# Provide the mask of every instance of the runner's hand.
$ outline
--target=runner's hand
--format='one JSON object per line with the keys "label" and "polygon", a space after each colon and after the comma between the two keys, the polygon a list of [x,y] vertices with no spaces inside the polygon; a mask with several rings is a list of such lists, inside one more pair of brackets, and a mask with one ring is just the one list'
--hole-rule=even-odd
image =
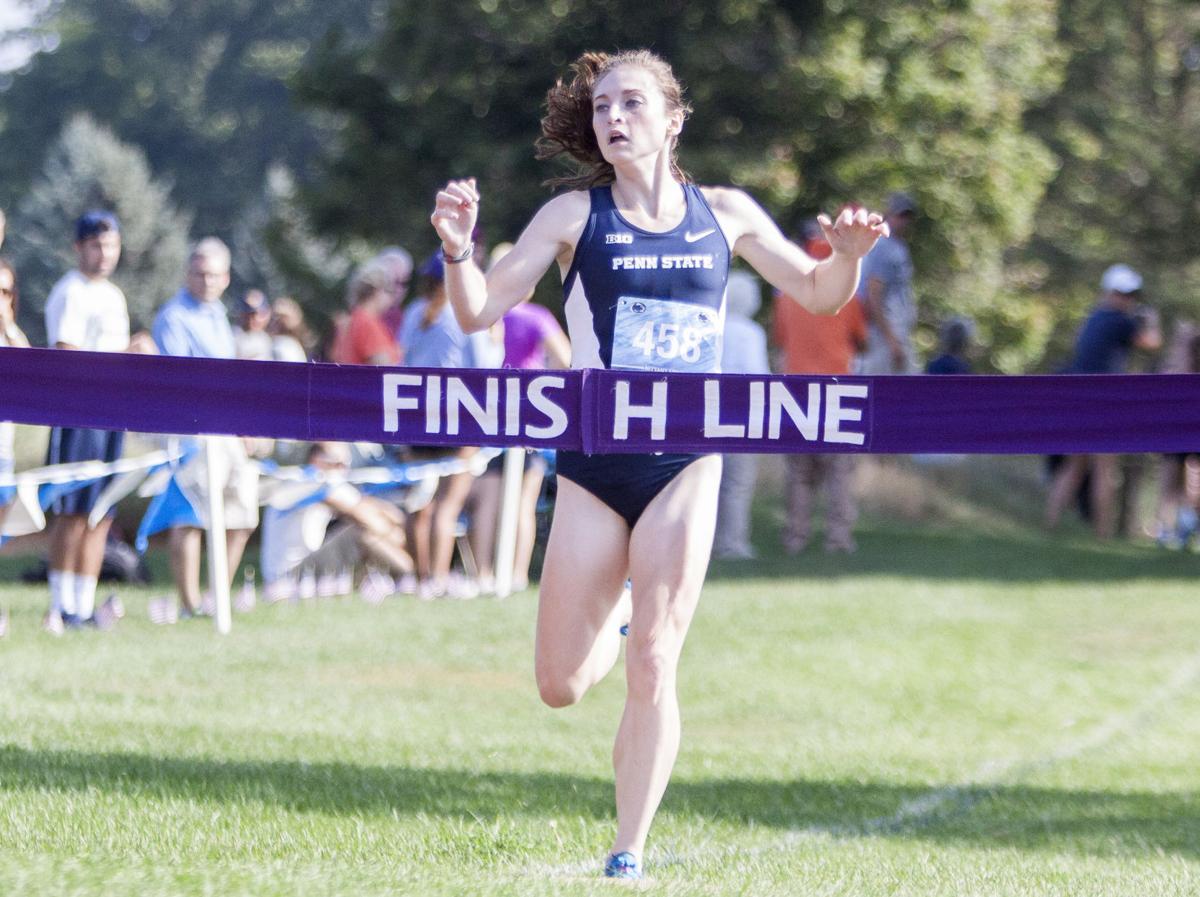
{"label": "runner's hand", "polygon": [[456,256],[467,250],[477,220],[480,197],[474,178],[463,180],[451,181],[437,194],[435,209],[430,219],[442,242],[447,255]]}
{"label": "runner's hand", "polygon": [[835,221],[823,214],[817,217],[817,221],[834,252],[853,258],[861,258],[871,250],[879,238],[890,234],[889,226],[881,215],[862,208],[854,210],[848,207],[842,210]]}

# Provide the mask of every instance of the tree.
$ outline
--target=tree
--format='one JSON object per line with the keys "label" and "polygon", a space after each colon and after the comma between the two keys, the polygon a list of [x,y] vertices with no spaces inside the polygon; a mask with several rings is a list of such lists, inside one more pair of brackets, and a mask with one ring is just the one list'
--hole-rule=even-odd
{"label": "tree", "polygon": [[40,175],[18,207],[10,228],[13,256],[22,284],[22,324],[35,342],[45,340],[42,312],[52,284],[77,262],[72,247],[74,221],[90,208],[105,208],[117,213],[122,229],[122,258],[113,280],[125,291],[133,325],[149,326],[157,306],[177,289],[185,272],[190,215],[178,210],[171,201],[169,185],[153,178],[143,152],[119,142],[112,133],[82,114],[70,120],[45,159]]}
{"label": "tree", "polygon": [[432,249],[427,218],[435,189],[448,177],[476,174],[484,187],[483,223],[491,239],[510,239],[547,194],[537,184],[553,172],[531,158],[541,99],[552,81],[581,50],[649,46],[671,61],[698,107],[682,139],[681,162],[702,182],[733,182],[749,188],[787,228],[851,200],[878,205],[889,190],[904,187],[915,192],[924,212],[915,246],[924,310],[933,318],[949,310],[970,311],[997,331],[1012,317],[1013,302],[1006,285],[1004,250],[1025,240],[1054,161],[1042,143],[1022,130],[1024,113],[1056,88],[1061,65],[1054,40],[1055,0],[958,0],[806,4],[759,0],[701,4],[672,0],[650,5],[632,0],[555,0],[547,4],[492,0],[446,6],[433,0],[393,0],[384,29],[365,46],[334,36],[319,46],[296,79],[299,98],[341,119],[339,138],[308,198],[317,226],[332,234],[391,240],[398,234]]}
{"label": "tree", "polygon": [[208,0],[202,3],[153,2],[149,0],[51,0],[39,26],[52,52],[40,52],[8,81],[0,117],[0,206],[16,204],[36,173],[36,164],[67,120],[83,111],[106,123],[122,139],[142,147],[156,170],[172,179],[178,199],[196,212],[197,232],[229,238],[248,198],[258,197],[267,169],[280,162],[303,175],[329,126],[303,113],[292,103],[288,80],[298,69],[312,43],[332,29],[362,36],[371,22],[378,3],[359,0]]}
{"label": "tree", "polygon": [[316,234],[306,211],[300,204],[294,176],[285,166],[277,165],[268,170],[261,196],[247,207],[234,231],[233,268],[244,282],[261,284],[274,295],[288,293],[307,308],[328,313],[344,306],[343,299],[347,283],[355,266],[365,261],[373,254],[370,246],[361,240],[336,241]]}
{"label": "tree", "polygon": [[1039,297],[1053,321],[1055,334],[1047,364],[1062,360],[1086,307],[1096,297],[1101,271],[1114,262],[1130,263],[1147,273],[1147,296],[1173,317],[1200,317],[1200,135],[1200,7],[1183,0],[1146,0],[1128,5],[1101,0],[1060,0],[1056,38],[1066,50],[1068,62],[1062,88],[1028,111],[1025,125],[1054,151],[1057,170],[1040,210],[1035,235],[1018,260],[1030,274],[1028,285]]}

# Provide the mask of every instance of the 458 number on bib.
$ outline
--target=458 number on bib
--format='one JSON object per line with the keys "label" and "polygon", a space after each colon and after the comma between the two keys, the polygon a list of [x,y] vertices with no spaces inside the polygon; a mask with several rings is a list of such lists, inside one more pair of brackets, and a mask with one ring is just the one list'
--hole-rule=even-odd
{"label": "458 number on bib", "polygon": [[672,323],[662,323],[646,322],[634,338],[632,345],[640,350],[647,363],[653,364],[657,361],[667,361],[678,358],[692,365],[700,360],[701,345],[704,335],[700,330],[694,327]]}
{"label": "458 number on bib", "polygon": [[721,341],[718,312],[707,307],[674,300],[628,297],[621,297],[618,301],[614,330],[612,364],[614,368],[709,373],[719,369],[720,345]]}

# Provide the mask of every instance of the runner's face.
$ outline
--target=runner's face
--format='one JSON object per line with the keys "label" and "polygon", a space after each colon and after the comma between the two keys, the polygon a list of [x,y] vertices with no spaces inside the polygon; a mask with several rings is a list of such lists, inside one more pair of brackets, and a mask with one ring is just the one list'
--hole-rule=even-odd
{"label": "runner's face", "polygon": [[681,123],[679,114],[667,112],[665,99],[653,75],[640,67],[622,66],[604,75],[595,85],[593,92],[593,129],[604,160],[614,165],[630,160],[658,154],[669,144],[670,138],[679,133]]}
{"label": "runner's face", "polygon": [[121,252],[120,234],[115,231],[107,231],[88,238],[75,244],[81,273],[86,277],[92,279],[108,278],[116,268]]}

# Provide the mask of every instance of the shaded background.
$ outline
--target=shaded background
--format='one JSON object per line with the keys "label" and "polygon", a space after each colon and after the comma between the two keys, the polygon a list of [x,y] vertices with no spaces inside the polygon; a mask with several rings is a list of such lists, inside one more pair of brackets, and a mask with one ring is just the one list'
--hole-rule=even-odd
{"label": "shaded background", "polygon": [[[1200,276],[1200,4],[1175,0],[968,0],[804,3],[743,0],[636,2],[629,0],[216,0],[196,5],[154,0],[9,0],[0,54],[11,68],[0,76],[0,204],[9,211],[9,245],[23,279],[22,323],[35,339],[42,333],[40,309],[50,285],[71,260],[67,223],[88,203],[111,203],[125,219],[127,254],[117,278],[142,324],[179,283],[187,240],[215,232],[234,247],[237,286],[295,295],[318,324],[342,303],[342,287],[354,263],[386,245],[403,244],[419,257],[436,246],[427,218],[435,188],[450,176],[477,175],[486,194],[481,219],[489,243],[513,238],[549,192],[540,183],[557,171],[532,155],[545,90],[581,50],[649,46],[672,62],[697,110],[685,129],[681,160],[698,182],[743,185],[791,231],[812,215],[853,201],[879,206],[891,189],[910,190],[922,207],[913,239],[924,348],[947,313],[969,313],[977,322],[981,371],[1050,371],[1061,363],[1106,265],[1124,260],[1147,273],[1147,296],[1172,321],[1197,315]],[[553,305],[554,285],[547,279],[538,298]]]}

